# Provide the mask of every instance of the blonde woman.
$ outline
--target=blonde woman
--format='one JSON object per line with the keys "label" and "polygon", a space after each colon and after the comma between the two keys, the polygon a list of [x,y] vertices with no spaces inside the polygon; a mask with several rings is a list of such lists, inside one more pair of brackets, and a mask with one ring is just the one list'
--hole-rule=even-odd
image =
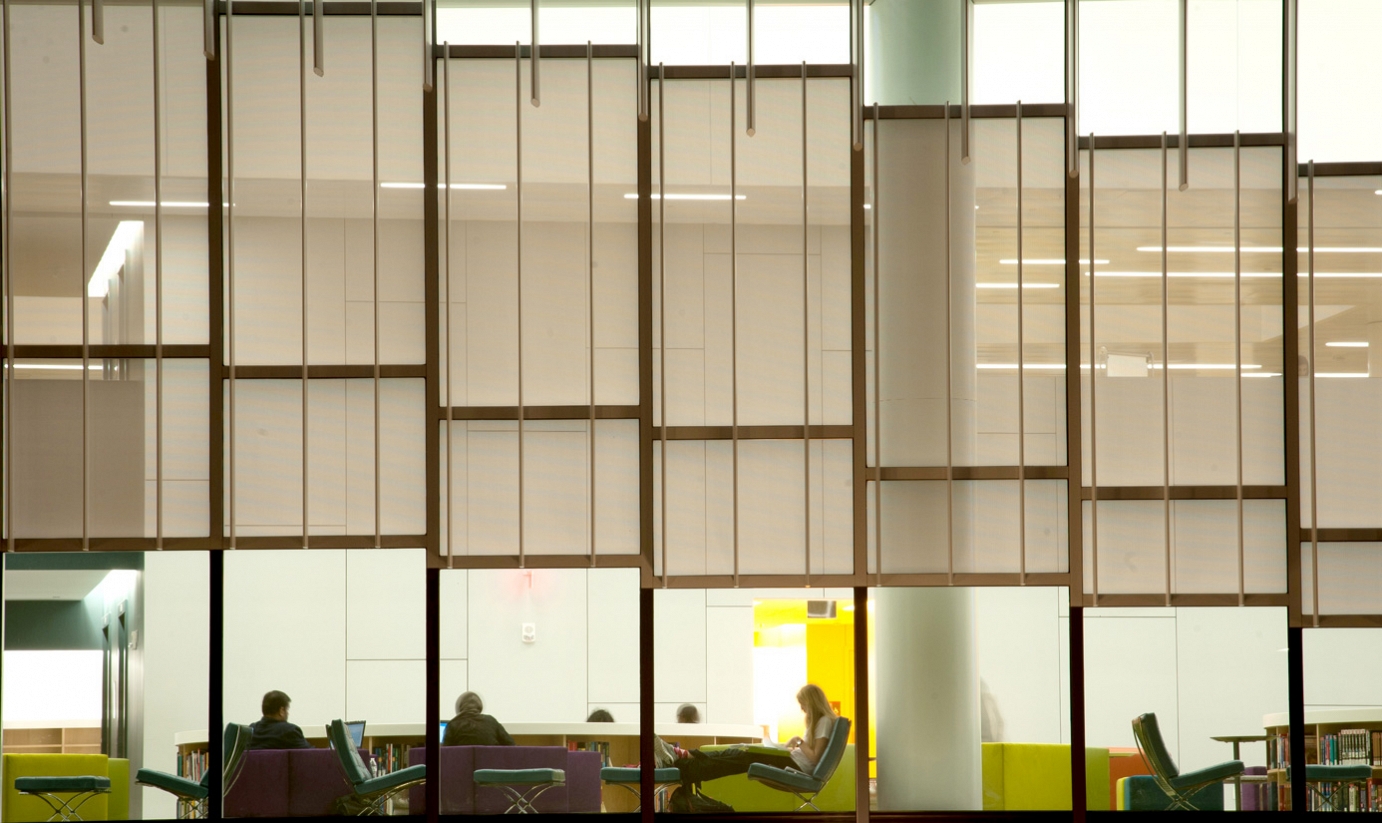
{"label": "blonde woman", "polygon": [[797,769],[811,774],[824,753],[837,718],[821,688],[814,684],[807,684],[800,689],[796,696],[797,701],[805,716],[806,738],[794,737],[786,744]]}

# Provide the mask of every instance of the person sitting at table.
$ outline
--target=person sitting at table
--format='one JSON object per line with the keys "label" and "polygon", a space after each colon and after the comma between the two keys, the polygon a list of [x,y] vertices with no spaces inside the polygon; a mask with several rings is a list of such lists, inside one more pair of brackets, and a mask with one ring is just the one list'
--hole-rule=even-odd
{"label": "person sitting at table", "polygon": [[616,721],[609,710],[602,708],[596,708],[588,717],[586,722],[590,723],[597,722],[611,723]]}
{"label": "person sitting at table", "polygon": [[481,745],[494,745],[513,746],[516,742],[494,717],[483,713],[483,702],[475,692],[466,691],[458,697],[455,704],[456,715],[447,723],[442,746]]}
{"label": "person sitting at table", "polygon": [[271,690],[264,695],[261,702],[262,718],[251,725],[252,734],[248,748],[252,750],[273,749],[296,749],[313,748],[312,744],[306,740],[300,727],[288,722],[289,710],[291,699],[283,691]]}

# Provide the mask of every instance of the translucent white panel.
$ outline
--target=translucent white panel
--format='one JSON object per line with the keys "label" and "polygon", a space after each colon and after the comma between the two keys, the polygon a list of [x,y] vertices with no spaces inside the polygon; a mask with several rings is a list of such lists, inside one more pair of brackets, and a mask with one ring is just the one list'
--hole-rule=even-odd
{"label": "translucent white panel", "polygon": [[[154,451],[155,420],[152,360],[98,360],[89,363],[84,436],[82,364],[81,360],[20,360],[15,363],[11,436],[13,476],[24,480],[13,484],[14,535],[20,538],[81,537],[84,516],[90,537],[139,537],[153,533],[152,520],[146,520],[147,494],[151,494],[148,455]],[[186,462],[179,467],[186,478],[205,481],[205,404],[199,412],[194,406],[180,408],[177,416],[165,407],[165,434],[183,431],[202,444],[198,454],[196,444],[180,440],[177,451]],[[204,376],[205,362],[192,362],[187,370],[170,378],[174,398],[204,391],[205,382],[195,383],[198,364]],[[174,519],[184,523],[206,509],[192,500],[174,511]],[[198,534],[205,534],[205,523],[184,526]],[[83,512],[83,488],[88,492]],[[194,467],[201,460],[200,478]]]}
{"label": "translucent white panel", "polygon": [[[1238,541],[1237,502],[1232,500],[1178,500],[1171,504],[1171,593],[1234,593],[1238,592]],[[1166,589],[1166,554],[1164,513],[1162,501],[1100,501],[1099,508],[1098,572],[1100,593],[1164,593]],[[1251,593],[1277,593],[1285,591],[1285,524],[1282,500],[1248,500],[1244,502],[1244,591]],[[1085,518],[1085,574],[1087,591],[1093,583],[1090,504],[1084,503]]]}
{"label": "translucent white panel", "polygon": [[[977,213],[974,218],[976,287],[975,294],[973,343],[976,351],[964,359],[974,360],[981,349],[986,354],[981,363],[986,368],[976,371],[975,434],[974,463],[981,465],[1015,465],[1019,462],[1018,439],[1019,412],[1018,349],[1018,270],[1017,157],[1016,124],[1014,120],[974,120],[972,164],[975,168]],[[1024,268],[1024,284],[1057,280],[1058,270]],[[1036,294],[1038,289],[1027,287],[1022,295],[1024,299]]]}
{"label": "translucent white panel", "polygon": [[635,60],[596,60],[593,65],[594,102],[594,173],[596,192],[594,207],[594,271],[595,347],[594,358],[596,402],[608,404],[634,404],[638,402],[638,276],[637,201],[626,196],[637,191],[636,132],[623,126],[635,116],[636,98],[626,90],[635,83]]}
{"label": "translucent white panel", "polygon": [[[385,181],[422,181],[423,157],[419,148],[422,144],[422,107],[417,104],[415,93],[422,83],[423,63],[416,56],[422,32],[422,21],[417,17],[409,16],[389,17],[381,16],[378,21],[378,52],[379,158],[381,178]],[[422,216],[422,192],[412,191],[405,201],[409,218],[420,220]],[[389,209],[391,198],[381,197],[381,208]],[[391,218],[403,215],[385,211]]]}
{"label": "translucent white panel", "polygon": [[802,442],[755,440],[739,442],[739,572],[747,574],[782,574],[803,573],[806,568],[805,542],[804,460]]}
{"label": "translucent white panel", "polygon": [[851,440],[813,440],[811,444],[811,528],[810,539],[811,573],[816,574],[849,574],[854,572],[853,459]]}
{"label": "translucent white panel", "polygon": [[1189,5],[1188,86],[1189,129],[1192,133],[1271,132],[1281,130],[1282,0],[1192,0]]}
{"label": "translucent white panel", "polygon": [[1018,100],[1029,102],[1058,102],[1064,100],[1064,4],[1059,2],[975,4],[973,8],[973,102],[981,104],[1013,103]]}
{"label": "translucent white panel", "polygon": [[1376,106],[1355,106],[1345,84],[1339,83],[1339,78],[1376,76],[1382,69],[1382,56],[1366,34],[1382,24],[1382,7],[1367,0],[1305,0],[1299,8],[1298,75],[1300,160],[1361,161],[1376,156],[1375,144],[1365,136],[1382,129],[1382,113]]}
{"label": "translucent white panel", "polygon": [[[987,480],[983,481],[956,481],[954,494],[955,571],[977,573],[1016,573],[1021,571],[1022,548],[1019,537],[1022,511],[1019,506],[1019,483],[1015,480]],[[1026,528],[1027,572],[1064,571],[1067,565],[1066,546],[1065,481],[1030,481],[1026,481]]]}
{"label": "translucent white panel", "polygon": [[[518,554],[518,437],[516,421],[457,421],[452,424],[451,451],[451,504],[448,517],[445,428],[441,433],[442,458],[440,491],[443,516],[442,546],[457,555]],[[523,542],[525,554],[589,554],[591,535],[590,483],[591,479],[589,421],[566,421],[525,421],[523,438],[524,484]],[[596,554],[637,554],[639,537],[637,420],[600,420],[596,422],[595,525]]]}
{"label": "translucent white panel", "polygon": [[1069,559],[1067,482],[1063,480],[1026,480],[1026,572],[1031,573],[1062,573],[1068,571]]}
{"label": "translucent white panel", "polygon": [[[233,518],[239,536],[302,534],[302,456],[303,434],[301,381],[289,380],[236,380],[233,408],[228,381],[226,386],[224,416],[227,432],[225,439],[225,507],[228,535],[231,518],[231,494],[235,503]],[[235,466],[234,483],[231,478],[232,430]]]}
{"label": "translucent white panel", "polygon": [[[230,361],[230,335],[234,334],[234,356],[236,365],[284,365],[301,363],[302,352],[301,225],[295,216],[250,217],[237,214],[234,218],[234,324],[229,323],[229,290],[232,276],[227,269],[227,287],[226,359]],[[319,243],[315,247],[326,253],[328,248]],[[309,228],[309,248],[313,245]]]}
{"label": "translucent white panel", "polygon": [[[747,58],[747,17],[743,5],[710,3],[692,4],[654,2],[651,19],[652,64],[722,65],[732,60],[743,66]],[[755,7],[755,58],[758,64],[849,63],[848,6],[842,3],[778,4],[760,4]]]}
{"label": "translucent white panel", "polygon": [[[19,344],[82,343],[82,303],[87,277],[83,271],[80,211],[80,125],[77,6],[36,5],[13,9],[10,19],[9,70],[25,82],[10,82],[10,178],[6,194],[11,208],[8,255],[13,278],[15,326],[11,340]],[[87,266],[93,271],[100,256],[100,249],[88,255]],[[107,233],[114,227],[106,221]]]}
{"label": "translucent white panel", "polygon": [[[949,569],[949,555],[946,512],[947,498],[944,481],[890,481],[884,483],[881,510],[882,528],[882,573],[946,573]],[[870,530],[873,537],[870,547],[870,563],[872,572],[876,551],[877,530],[874,502],[869,499]],[[877,489],[877,483],[870,483],[870,489]]]}
{"label": "translucent white panel", "polygon": [[[601,44],[632,43],[636,41],[637,14],[635,5],[631,1],[600,5],[583,3],[543,6],[539,15],[539,40],[541,44],[583,44],[590,42]],[[437,42],[449,42],[453,44],[495,44],[512,45],[516,40],[528,44],[531,38],[531,14],[528,6],[481,6],[464,2],[446,4],[449,8],[437,8]]]}
{"label": "translucent white panel", "polygon": [[[1097,586],[1098,593],[1165,593],[1167,584],[1164,507],[1162,501],[1100,501],[1098,505]],[[1084,571],[1086,592],[1092,592],[1095,577],[1093,533],[1090,502],[1086,501],[1082,507],[1084,514]]]}
{"label": "translucent white panel", "polygon": [[[163,532],[164,536],[207,536],[209,520],[209,433],[208,365],[205,360],[164,360],[163,367],[163,440],[162,444]],[[157,505],[158,455],[155,429],[157,393],[154,361],[144,361],[145,398],[144,468],[145,476],[145,518],[144,537],[157,535]]]}
{"label": "translucent white panel", "polygon": [[[1319,614],[1377,614],[1382,608],[1382,543],[1319,543],[1318,572]],[[1316,565],[1311,544],[1306,542],[1302,546],[1302,610],[1308,614],[1315,612],[1315,589],[1314,570]]]}

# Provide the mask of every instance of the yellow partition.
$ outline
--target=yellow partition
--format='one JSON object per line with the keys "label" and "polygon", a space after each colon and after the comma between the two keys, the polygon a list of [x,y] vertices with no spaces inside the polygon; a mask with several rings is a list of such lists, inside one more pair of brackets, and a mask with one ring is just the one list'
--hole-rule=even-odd
{"label": "yellow partition", "polygon": [[[984,743],[982,761],[985,810],[1070,810],[1072,786],[1070,763],[1070,746],[1061,744]],[[1109,810],[1109,783],[1108,750],[1103,748],[1086,748],[1086,809],[1091,810]]]}

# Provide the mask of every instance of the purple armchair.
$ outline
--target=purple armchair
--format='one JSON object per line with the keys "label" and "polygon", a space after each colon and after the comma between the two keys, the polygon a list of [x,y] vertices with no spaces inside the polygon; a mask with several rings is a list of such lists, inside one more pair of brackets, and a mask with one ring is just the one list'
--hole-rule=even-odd
{"label": "purple armchair", "polygon": [[324,816],[332,813],[332,805],[336,798],[353,794],[353,789],[343,773],[335,752],[329,749],[255,750],[247,752],[240,777],[225,797],[224,811],[225,817],[275,817]]}
{"label": "purple armchair", "polygon": [[[496,814],[504,812],[510,803],[497,788],[475,786],[471,777],[476,769],[507,769],[547,768],[562,769],[566,772],[566,784],[541,794],[535,804],[540,813],[599,812],[601,805],[600,769],[603,761],[599,752],[574,752],[558,746],[456,746],[440,748],[440,793],[442,814]],[[425,813],[425,784],[410,789],[409,809],[412,814]],[[425,748],[411,748],[409,752],[409,766],[425,763]]]}

